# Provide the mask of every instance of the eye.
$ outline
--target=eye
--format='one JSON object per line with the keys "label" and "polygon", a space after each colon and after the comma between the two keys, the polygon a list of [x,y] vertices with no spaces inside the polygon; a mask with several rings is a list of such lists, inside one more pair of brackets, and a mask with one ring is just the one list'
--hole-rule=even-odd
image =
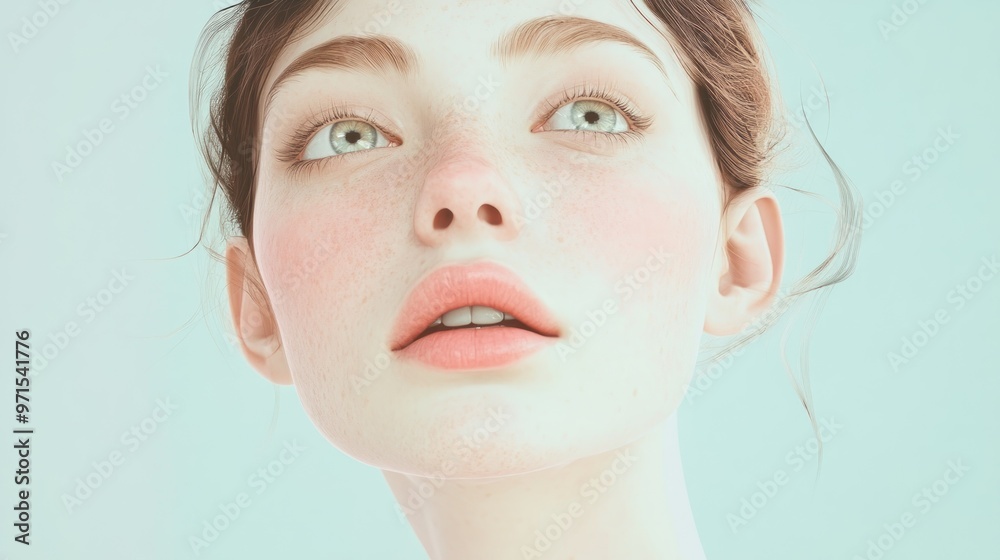
{"label": "eye", "polygon": [[309,160],[321,159],[327,157],[388,146],[389,142],[377,128],[367,122],[359,120],[342,120],[326,126],[316,132],[303,151],[302,160]]}
{"label": "eye", "polygon": [[542,127],[546,130],[580,130],[610,133],[626,132],[629,128],[627,119],[622,112],[610,104],[595,100],[585,99],[568,103],[557,109]]}

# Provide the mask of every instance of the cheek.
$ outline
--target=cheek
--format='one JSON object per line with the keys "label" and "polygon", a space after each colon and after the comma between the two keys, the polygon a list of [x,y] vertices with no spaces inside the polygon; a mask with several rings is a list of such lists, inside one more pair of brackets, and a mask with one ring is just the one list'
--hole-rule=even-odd
{"label": "cheek", "polygon": [[625,175],[613,170],[592,170],[578,180],[576,189],[571,188],[565,201],[553,215],[553,234],[561,240],[566,253],[578,262],[590,262],[589,271],[600,271],[604,276],[602,280],[613,284],[626,279],[645,266],[650,256],[663,255],[667,260],[664,264],[670,275],[671,283],[679,288],[701,276],[709,262],[719,221],[719,205],[716,187],[709,181],[694,181],[664,173]]}
{"label": "cheek", "polygon": [[[573,355],[575,364],[594,366],[580,381],[593,387],[593,408],[614,416],[621,407],[627,407],[635,419],[658,417],[665,411],[674,409],[695,362],[703,324],[719,217],[718,187],[711,181],[674,176],[661,172],[624,175],[620,172],[596,170],[589,172],[584,185],[552,213],[552,234],[565,240],[559,256],[563,266],[576,268],[570,286],[595,286],[578,295],[585,302],[571,320],[582,342]],[[589,337],[586,328],[600,302],[613,301],[614,314]],[[567,306],[581,307],[580,302],[566,301]],[[607,375],[608,370],[620,372],[615,376]]]}
{"label": "cheek", "polygon": [[297,194],[280,201],[262,200],[256,211],[254,237],[261,274],[272,306],[296,389],[308,415],[325,436],[341,448],[350,448],[364,418],[364,399],[357,399],[352,382],[362,371],[366,360],[381,355],[376,342],[385,337],[378,329],[388,312],[382,294],[399,258],[401,229],[411,222],[398,214],[406,204],[393,203],[384,182],[369,178],[363,181],[324,186],[314,184],[296,185]]}
{"label": "cheek", "polygon": [[393,258],[392,252],[397,244],[389,239],[398,220],[389,215],[390,209],[379,196],[344,196],[348,189],[341,185],[324,189],[316,185],[307,185],[317,194],[296,196],[294,202],[273,204],[263,201],[256,213],[254,231],[261,273],[285,342],[289,345],[290,360],[294,360],[300,341],[312,341],[335,352],[351,341],[335,339],[331,333],[360,332],[354,329],[341,329],[342,325],[353,324],[376,299],[379,282]]}
{"label": "cheek", "polygon": [[297,305],[320,298],[331,298],[338,306],[348,300],[347,295],[356,283],[348,281],[353,271],[371,261],[362,257],[365,251],[371,251],[372,237],[363,233],[374,231],[374,224],[368,219],[347,219],[345,209],[331,204],[317,204],[293,213],[282,215],[271,214],[259,220],[254,232],[262,273],[272,304],[278,307]]}

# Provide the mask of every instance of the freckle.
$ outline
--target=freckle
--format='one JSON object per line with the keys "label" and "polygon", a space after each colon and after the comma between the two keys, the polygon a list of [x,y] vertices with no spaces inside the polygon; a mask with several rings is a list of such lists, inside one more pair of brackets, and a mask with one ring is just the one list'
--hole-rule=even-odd
{"label": "freckle", "polygon": [[560,235],[560,236],[557,237],[557,242],[560,243],[564,243],[564,237]]}

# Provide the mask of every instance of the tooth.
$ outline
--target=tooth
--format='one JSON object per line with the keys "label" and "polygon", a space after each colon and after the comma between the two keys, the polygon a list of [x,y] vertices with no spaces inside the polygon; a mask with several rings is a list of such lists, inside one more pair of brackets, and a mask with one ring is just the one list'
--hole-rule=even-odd
{"label": "tooth", "polygon": [[473,323],[480,325],[490,325],[500,323],[504,317],[504,313],[493,308],[484,306],[472,306],[471,317]]}
{"label": "tooth", "polygon": [[503,319],[506,320],[513,320],[514,318],[513,316],[507,313],[504,313],[503,315]]}
{"label": "tooth", "polygon": [[432,327],[435,326],[441,325],[442,321],[442,319],[443,318],[439,317],[431,324]]}
{"label": "tooth", "polygon": [[470,307],[466,306],[461,308],[455,309],[446,313],[442,317],[442,322],[445,327],[455,327],[469,325],[472,321],[472,313]]}

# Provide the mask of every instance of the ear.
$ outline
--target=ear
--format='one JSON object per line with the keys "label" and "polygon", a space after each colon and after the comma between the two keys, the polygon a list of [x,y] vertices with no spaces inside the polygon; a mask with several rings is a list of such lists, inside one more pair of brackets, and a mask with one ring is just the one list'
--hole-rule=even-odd
{"label": "ear", "polygon": [[264,377],[275,384],[288,385],[292,383],[292,379],[280,338],[276,322],[261,281],[257,267],[249,251],[247,238],[238,236],[229,238],[227,243],[226,256],[228,296],[233,323],[245,358]]}
{"label": "ear", "polygon": [[716,335],[729,335],[738,333],[757,317],[769,308],[776,296],[782,276],[784,255],[784,238],[779,206],[773,194],[763,189],[744,193],[730,204],[722,223],[722,234],[713,273],[713,285],[709,297],[704,329],[706,333]]}

